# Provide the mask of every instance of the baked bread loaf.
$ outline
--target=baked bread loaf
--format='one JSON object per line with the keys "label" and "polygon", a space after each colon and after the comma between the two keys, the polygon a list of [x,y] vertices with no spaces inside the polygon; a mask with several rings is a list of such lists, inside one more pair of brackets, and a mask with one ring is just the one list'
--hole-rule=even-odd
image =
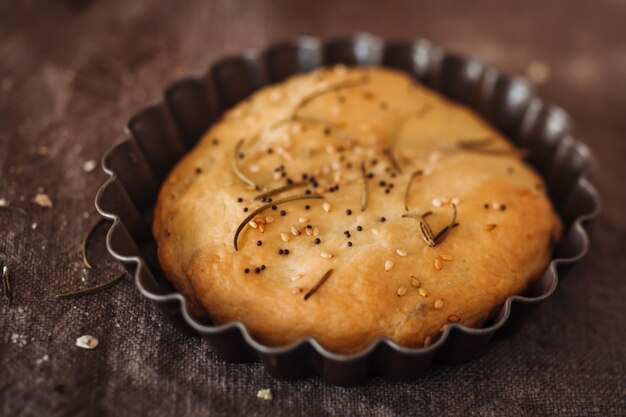
{"label": "baked bread loaf", "polygon": [[561,224],[544,192],[543,180],[523,161],[524,154],[468,108],[452,102],[400,72],[381,68],[360,69],[338,66],[300,75],[263,89],[225,113],[169,175],[160,192],[153,225],[160,263],[169,280],[185,295],[194,314],[210,317],[215,324],[241,320],[257,340],[269,345],[286,345],[309,335],[330,351],[349,354],[363,349],[381,336],[408,347],[426,346],[449,322],[479,327],[509,296],[522,292],[549,265],[552,243],[560,237]]}

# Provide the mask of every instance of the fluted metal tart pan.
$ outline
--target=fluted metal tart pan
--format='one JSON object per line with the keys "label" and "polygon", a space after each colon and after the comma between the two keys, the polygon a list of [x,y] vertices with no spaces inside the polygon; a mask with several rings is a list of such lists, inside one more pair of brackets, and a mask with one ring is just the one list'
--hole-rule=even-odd
{"label": "fluted metal tart pan", "polygon": [[[493,337],[513,331],[535,306],[547,299],[555,290],[563,267],[578,260],[586,253],[589,243],[584,223],[599,212],[599,199],[594,188],[585,176],[592,160],[588,148],[572,136],[570,119],[562,109],[539,98],[524,78],[506,75],[476,59],[447,52],[423,39],[404,41],[385,41],[369,34],[359,34],[351,37],[326,41],[306,37],[274,45],[262,51],[251,51],[215,62],[206,74],[180,80],[167,88],[162,102],[141,111],[128,121],[129,138],[114,146],[103,158],[103,169],[109,177],[96,196],[96,206],[101,215],[114,222],[107,235],[107,249],[134,277],[137,288],[160,308],[176,328],[187,334],[201,336],[220,357],[231,362],[261,361],[269,374],[281,379],[295,379],[317,374],[332,384],[345,385],[357,384],[375,375],[398,380],[414,379],[436,362],[448,364],[465,362],[478,355]],[[267,84],[279,82],[294,74],[337,63],[353,66],[383,66],[401,69],[426,85],[474,109],[519,146],[530,150],[529,162],[544,176],[551,199],[565,224],[564,238],[555,247],[552,260],[542,276],[523,294],[509,297],[495,317],[480,328],[471,328],[458,324],[450,324],[432,344],[425,348],[406,348],[386,338],[377,339],[366,349],[355,354],[343,355],[327,351],[312,338],[305,338],[291,345],[280,347],[265,346],[251,336],[243,323],[237,322],[216,326],[193,317],[184,298],[167,281],[156,260],[156,244],[150,233],[152,212],[160,185],[171,168],[225,110]]]}

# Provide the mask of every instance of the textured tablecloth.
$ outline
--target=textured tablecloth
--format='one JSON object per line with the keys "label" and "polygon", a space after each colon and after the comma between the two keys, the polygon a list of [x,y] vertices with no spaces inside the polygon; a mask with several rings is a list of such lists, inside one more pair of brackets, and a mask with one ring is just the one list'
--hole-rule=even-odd
{"label": "textured tablecloth", "polygon": [[[0,414],[4,416],[129,415],[171,416],[370,415],[626,415],[626,255],[626,115],[626,2],[617,0],[589,1],[378,1],[343,2],[325,1],[185,1],[177,2],[68,0],[49,2],[0,1],[0,197],[28,213],[0,211],[0,257],[8,265],[15,296],[11,307],[0,300]],[[59,291],[95,284],[111,278],[120,270],[103,248],[104,227],[96,235],[89,250],[95,269],[86,272],[81,264],[80,236],[97,219],[92,198],[105,176],[97,169],[89,173],[89,160],[98,160],[106,149],[124,137],[123,126],[133,112],[159,99],[163,87],[174,79],[203,70],[217,57],[302,34],[328,37],[364,30],[387,37],[425,36],[447,48],[475,55],[511,73],[532,72],[543,96],[566,107],[576,122],[576,133],[592,150],[598,162],[593,178],[604,200],[604,211],[591,227],[592,247],[587,257],[571,269],[552,298],[536,310],[519,333],[490,345],[482,357],[464,366],[437,367],[411,384],[377,380],[355,388],[332,387],[317,378],[287,383],[271,379],[259,364],[234,365],[221,362],[200,340],[179,335],[135,288],[130,278],[106,292],[79,300],[57,301],[53,295]],[[93,351],[75,347],[76,337],[91,333],[101,342]],[[50,196],[53,206],[47,209],[30,202],[39,191]],[[258,389],[271,388],[273,401],[257,399]]]}

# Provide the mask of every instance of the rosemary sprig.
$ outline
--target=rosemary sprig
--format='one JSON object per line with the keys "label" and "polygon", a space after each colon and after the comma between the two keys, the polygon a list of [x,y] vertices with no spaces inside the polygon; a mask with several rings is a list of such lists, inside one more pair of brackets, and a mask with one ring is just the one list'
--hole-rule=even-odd
{"label": "rosemary sprig", "polygon": [[358,80],[347,80],[343,82],[332,85],[313,92],[302,99],[295,107],[293,112],[293,116],[297,116],[298,112],[311,102],[317,98],[326,94],[344,89],[349,88],[360,86],[368,83],[368,79],[360,79]]}
{"label": "rosemary sprig", "polygon": [[367,174],[365,164],[366,163],[362,161],[361,166],[361,171],[363,183],[363,192],[361,195],[361,212],[365,211],[368,206],[369,196],[369,187]]}
{"label": "rosemary sprig", "polygon": [[326,281],[332,274],[334,270],[333,269],[329,269],[321,278],[304,296],[304,301],[305,301],[313,295]]}
{"label": "rosemary sprig", "polygon": [[306,193],[298,195],[287,197],[271,202],[265,204],[252,211],[241,223],[238,227],[235,233],[234,238],[234,247],[237,252],[238,250],[238,238],[245,225],[249,223],[255,216],[267,209],[273,206],[277,206],[281,204],[299,200],[312,199],[322,199],[323,196],[316,194],[307,195]]}
{"label": "rosemary sprig", "polygon": [[260,190],[260,187],[251,179],[242,172],[239,166],[238,160],[239,160],[240,149],[246,139],[241,138],[237,144],[235,148],[232,161],[232,165],[233,169],[238,177],[244,182],[252,187],[256,190]]}
{"label": "rosemary sprig", "polygon": [[13,293],[11,285],[9,271],[8,266],[3,263],[0,263],[2,277],[3,291],[3,296],[7,302],[8,307],[10,307],[12,302],[13,297]]}
{"label": "rosemary sprig", "polygon": [[301,182],[296,182],[289,184],[283,186],[266,192],[258,195],[254,197],[254,200],[263,200],[274,195],[279,194],[288,190],[304,186],[305,186],[309,183],[306,181],[299,181]]}
{"label": "rosemary sprig", "polygon": [[422,176],[423,172],[422,170],[418,170],[414,172],[413,172],[410,177],[408,182],[407,185],[404,198],[405,207],[405,211],[408,211],[408,200],[410,192],[410,189],[414,179],[418,176]]}
{"label": "rosemary sprig", "polygon": [[81,247],[82,256],[82,260],[84,265],[87,269],[92,269],[92,265],[90,263],[88,259],[87,253],[87,249],[88,243],[91,237],[100,225],[106,221],[104,218],[100,218],[83,236]]}
{"label": "rosemary sprig", "polygon": [[428,216],[433,215],[431,211],[427,212],[420,216],[413,213],[406,213],[401,216],[404,218],[412,218],[420,220],[420,229],[422,238],[431,248],[443,242],[453,228],[457,226],[456,219],[457,210],[455,204],[451,204],[453,211],[451,222],[436,234],[434,234],[430,225],[426,219]]}
{"label": "rosemary sprig", "polygon": [[61,299],[69,299],[81,297],[87,295],[98,293],[114,286],[118,283],[125,277],[126,273],[124,272],[112,280],[103,284],[94,287],[73,291],[62,293],[56,294],[54,298]]}

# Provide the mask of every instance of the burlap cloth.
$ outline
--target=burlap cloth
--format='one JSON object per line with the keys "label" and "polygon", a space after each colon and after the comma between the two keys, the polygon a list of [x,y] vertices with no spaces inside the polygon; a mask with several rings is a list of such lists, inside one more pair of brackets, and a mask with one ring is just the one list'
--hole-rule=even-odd
{"label": "burlap cloth", "polygon": [[[126,2],[75,0],[45,2],[17,1],[0,2],[0,196],[28,213],[0,212],[0,257],[8,264],[15,295],[11,308],[0,300],[0,414],[5,416],[128,415],[182,416],[359,415],[626,415],[626,309],[626,215],[626,139],[626,54],[626,3],[614,1],[544,1],[424,2],[244,1]],[[526,72],[543,83],[539,88],[543,96],[564,106],[576,122],[576,134],[590,146],[598,162],[594,180],[604,200],[604,211],[592,227],[592,247],[586,258],[569,271],[555,295],[535,312],[518,334],[491,345],[482,357],[464,366],[435,368],[412,384],[377,380],[355,388],[335,388],[316,378],[294,382],[275,381],[257,364],[233,365],[222,362],[198,340],[178,334],[137,290],[129,277],[108,292],[78,300],[60,301],[53,297],[58,291],[93,284],[113,277],[119,269],[103,249],[104,228],[97,234],[90,249],[94,270],[83,270],[79,241],[84,230],[96,220],[92,198],[105,176],[98,171],[86,172],[84,162],[99,158],[107,148],[123,137],[123,125],[133,112],[158,99],[165,84],[205,67],[219,56],[301,34],[328,36],[366,30],[387,37],[427,36],[447,48],[482,56],[486,61],[511,72]],[[94,351],[77,348],[74,340],[84,333],[96,336],[101,343]],[[40,188],[51,197],[53,208],[42,208],[30,202]],[[258,389],[272,388],[273,401],[256,399]]]}

